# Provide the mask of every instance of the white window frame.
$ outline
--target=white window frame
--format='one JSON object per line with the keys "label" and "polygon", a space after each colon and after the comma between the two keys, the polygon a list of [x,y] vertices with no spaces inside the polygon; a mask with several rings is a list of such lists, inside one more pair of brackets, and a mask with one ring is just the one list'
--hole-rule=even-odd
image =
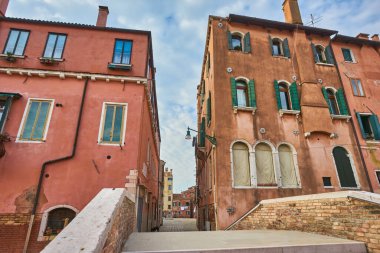
{"label": "white window frame", "polygon": [[[343,55],[343,59],[345,63],[357,63],[357,62],[351,49],[350,48],[346,48],[344,47],[341,49],[348,49],[350,52],[351,57],[352,61],[347,61],[344,59],[344,55]],[[343,54],[343,52],[341,53]]]}
{"label": "white window frame", "polygon": [[[278,159],[279,173],[279,188],[290,189],[295,189],[302,188],[299,170],[298,161],[297,157],[298,155],[296,150],[294,146],[291,144],[287,142],[280,142],[277,146],[276,150],[277,150]],[[280,162],[279,155],[279,147],[282,145],[287,145],[291,149],[293,157],[294,171],[295,169],[296,178],[298,185],[298,187],[283,187],[282,184],[282,179]]]}
{"label": "white window frame", "polygon": [[[353,190],[361,189],[361,187],[355,164],[351,153],[348,149],[342,146],[338,145],[334,145],[331,150],[331,154],[335,170],[339,185],[340,189],[355,189]],[[339,147],[344,149],[345,150],[346,150],[348,158],[349,158],[350,162],[353,172],[355,181],[357,185],[357,187],[342,187],[341,184],[338,172],[337,167],[334,156],[333,151],[336,147]]]}
{"label": "white window frame", "polygon": [[50,212],[56,209],[61,208],[65,208],[73,210],[77,215],[79,212],[79,210],[74,207],[69,205],[63,204],[64,205],[59,205],[53,206],[45,210],[42,216],[40,227],[37,239],[37,241],[47,241],[44,235],[44,233],[46,229],[49,213]]}
{"label": "white window frame", "polygon": [[[45,143],[47,136],[50,124],[52,114],[55,102],[55,99],[35,98],[29,98],[26,105],[23,115],[22,119],[18,132],[16,140],[16,143]],[[24,126],[26,120],[28,115],[27,115],[29,110],[28,109],[30,105],[30,103],[35,101],[49,101],[51,104],[49,110],[47,119],[45,127],[45,131],[43,136],[42,141],[38,140],[26,140],[20,139]]]}
{"label": "white window frame", "polygon": [[[98,137],[98,145],[111,146],[124,146],[125,144],[125,139],[127,122],[127,118],[128,112],[127,114],[128,108],[128,103],[112,102],[103,102],[102,108],[101,117],[99,128]],[[106,111],[106,106],[109,105],[120,105],[125,106],[125,109],[123,117],[124,117],[122,128],[123,130],[121,138],[121,143],[106,143],[101,141],[103,132],[103,129],[105,121]]]}

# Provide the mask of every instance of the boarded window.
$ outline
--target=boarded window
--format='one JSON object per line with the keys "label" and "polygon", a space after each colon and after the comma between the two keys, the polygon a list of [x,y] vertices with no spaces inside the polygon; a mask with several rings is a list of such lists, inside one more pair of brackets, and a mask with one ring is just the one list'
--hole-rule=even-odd
{"label": "boarded window", "polygon": [[293,158],[293,154],[289,146],[284,144],[280,146],[278,150],[279,152],[280,167],[281,171],[281,178],[282,186],[285,187],[298,187],[297,177],[296,175],[295,166]]}
{"label": "boarded window", "polygon": [[272,151],[271,147],[267,144],[263,143],[261,143],[256,146],[255,153],[256,162],[257,178],[257,185],[260,186],[277,186],[275,176],[273,158]]}
{"label": "boarded window", "polygon": [[234,182],[234,186],[251,186],[250,173],[249,152],[247,145],[241,142],[238,142],[233,145],[232,149],[233,155],[233,168]]}

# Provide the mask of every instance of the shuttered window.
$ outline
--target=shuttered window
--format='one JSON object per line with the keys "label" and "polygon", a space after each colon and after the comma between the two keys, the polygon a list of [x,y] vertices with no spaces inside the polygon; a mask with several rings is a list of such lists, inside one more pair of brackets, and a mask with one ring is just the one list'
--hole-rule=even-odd
{"label": "shuttered window", "polygon": [[298,83],[294,82],[290,85],[290,94],[292,106],[292,110],[300,110],[300,104],[298,92],[297,88],[297,84]]}
{"label": "shuttered window", "polygon": [[199,141],[199,147],[205,147],[205,138],[206,132],[205,134],[206,129],[205,118],[203,117],[202,116],[200,128]]}
{"label": "shuttered window", "polygon": [[250,34],[249,32],[245,34],[244,39],[244,52],[246,53],[250,53],[251,51],[251,43],[250,38]]}
{"label": "shuttered window", "polygon": [[356,113],[357,118],[362,135],[364,139],[371,139],[380,140],[380,127],[379,123],[378,116],[374,114],[368,114]]}
{"label": "shuttered window", "polygon": [[211,92],[209,92],[209,95],[207,101],[207,125],[209,125],[211,121]]}
{"label": "shuttered window", "polygon": [[102,119],[102,123],[100,143],[113,144],[119,144],[119,145],[123,144],[125,124],[126,110],[126,104],[120,104],[104,103],[104,113]]}
{"label": "shuttered window", "polygon": [[31,99],[28,103],[20,135],[18,139],[25,141],[42,141],[45,139],[45,135],[47,130],[47,125],[51,110],[53,101],[51,100],[37,100]]}
{"label": "shuttered window", "polygon": [[231,50],[238,51],[242,51],[246,53],[250,53],[251,52],[251,48],[250,33],[246,33],[243,37],[239,34],[241,33],[232,33],[229,31],[227,31],[227,35],[228,49]]}
{"label": "shuttered window", "polygon": [[277,102],[277,106],[279,110],[300,110],[300,104],[296,82],[294,82],[290,85],[288,87],[288,84],[283,82],[279,84],[277,80],[274,81],[274,86],[275,94]]}
{"label": "shuttered window", "polygon": [[316,45],[312,43],[311,44],[312,50],[315,63],[322,63],[333,64],[335,63],[332,52],[331,47],[329,46],[324,47],[320,45]]}
{"label": "shuttered window", "polygon": [[340,114],[343,115],[349,115],[347,105],[345,100],[344,95],[342,88],[339,88],[336,93],[336,98],[339,108]]}
{"label": "shuttered window", "polygon": [[283,40],[282,40],[278,38],[272,38],[269,34],[269,43],[271,52],[273,56],[283,56],[289,58],[290,58],[290,52],[288,39],[286,38]]}
{"label": "shuttered window", "polygon": [[235,78],[230,78],[231,88],[232,106],[235,107],[249,107],[256,108],[257,104],[256,102],[256,98],[255,85],[254,80],[251,80],[247,82],[242,80],[235,80]]}

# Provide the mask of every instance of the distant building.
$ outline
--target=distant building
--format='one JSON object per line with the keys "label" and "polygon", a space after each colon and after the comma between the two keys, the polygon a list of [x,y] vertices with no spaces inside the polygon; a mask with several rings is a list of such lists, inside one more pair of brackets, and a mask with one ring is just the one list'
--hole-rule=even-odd
{"label": "distant building", "polygon": [[170,169],[166,168],[164,174],[164,182],[163,201],[163,207],[164,217],[172,217],[172,213],[173,193],[173,176],[172,169],[168,170]]}
{"label": "distant building", "polygon": [[194,218],[195,216],[196,207],[195,202],[195,191],[196,187],[194,186],[193,186],[184,191],[179,194],[173,194],[173,199],[172,212],[173,218]]}

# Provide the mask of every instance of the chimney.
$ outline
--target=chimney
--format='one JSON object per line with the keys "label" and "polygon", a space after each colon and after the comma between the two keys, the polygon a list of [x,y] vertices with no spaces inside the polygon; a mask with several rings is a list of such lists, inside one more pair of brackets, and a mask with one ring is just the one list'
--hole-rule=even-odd
{"label": "chimney", "polygon": [[298,1],[296,0],[284,0],[284,1],[282,5],[282,9],[284,13],[285,17],[285,20],[287,23],[303,25],[301,15],[299,8]]}
{"label": "chimney", "polygon": [[359,33],[356,37],[356,38],[369,40],[369,34],[361,33]]}
{"label": "chimney", "polygon": [[108,7],[106,6],[99,6],[98,18],[97,21],[96,26],[102,27],[106,27],[107,19],[109,12]]}
{"label": "chimney", "polygon": [[380,41],[379,36],[379,34],[375,34],[371,36],[372,41]]}
{"label": "chimney", "polygon": [[9,0],[0,0],[0,17],[4,17],[7,10],[8,4],[9,4]]}

